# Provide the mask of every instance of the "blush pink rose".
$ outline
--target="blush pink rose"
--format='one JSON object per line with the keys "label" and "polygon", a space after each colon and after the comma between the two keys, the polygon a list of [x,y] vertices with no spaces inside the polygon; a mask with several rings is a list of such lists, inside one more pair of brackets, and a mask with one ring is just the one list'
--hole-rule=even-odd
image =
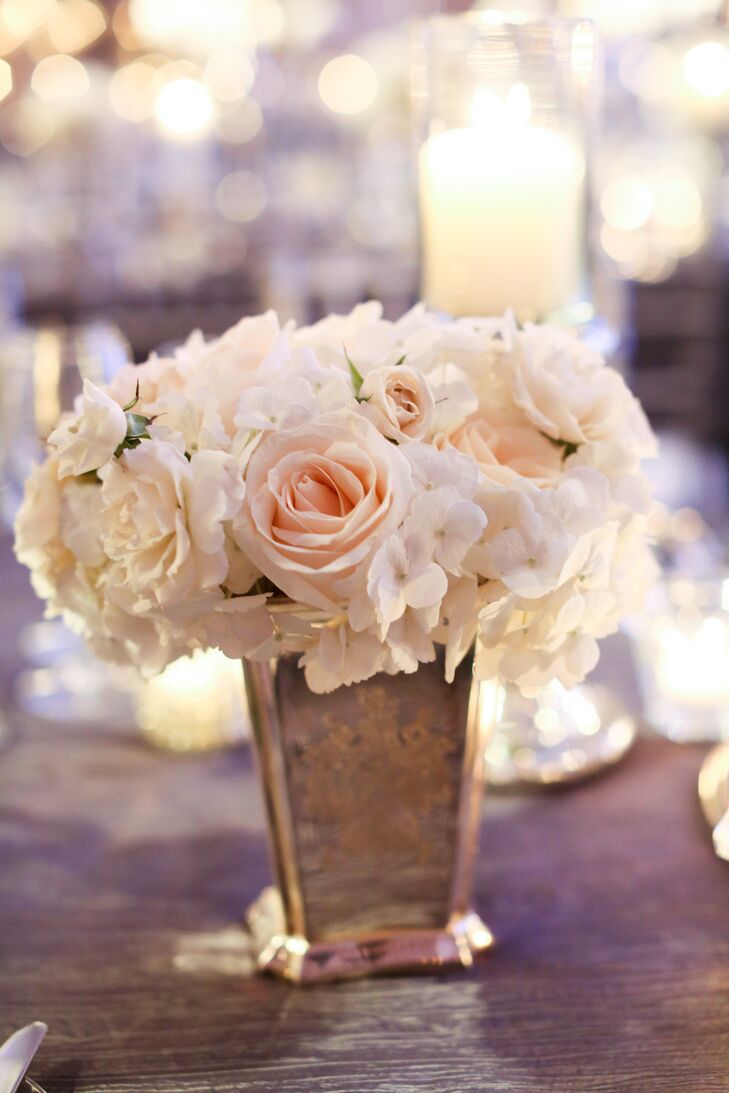
{"label": "blush pink rose", "polygon": [[433,396],[425,376],[417,370],[400,365],[374,369],[367,374],[360,389],[361,411],[388,438],[399,443],[408,440],[422,439],[430,430],[434,414],[435,405]]}
{"label": "blush pink rose", "polygon": [[395,445],[388,442],[371,423],[354,415],[327,418],[264,439],[251,457],[246,474],[246,497],[233,531],[237,540],[251,561],[291,599],[327,610],[339,608],[338,585],[368,563],[382,541],[402,522],[413,490],[408,462]]}
{"label": "blush pink rose", "polygon": [[562,473],[561,450],[531,426],[493,420],[480,412],[473,415],[441,441],[440,446],[451,446],[473,459],[485,477],[498,483],[514,487],[514,476],[530,479],[534,484],[541,486],[554,484]]}

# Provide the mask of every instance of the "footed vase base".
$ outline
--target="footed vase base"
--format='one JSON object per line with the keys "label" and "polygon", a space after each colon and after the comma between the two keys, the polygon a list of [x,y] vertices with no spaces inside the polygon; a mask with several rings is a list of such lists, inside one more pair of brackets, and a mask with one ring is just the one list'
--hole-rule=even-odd
{"label": "footed vase base", "polygon": [[452,918],[444,929],[416,929],[376,932],[365,936],[310,942],[304,937],[287,934],[279,928],[280,897],[276,889],[268,888],[248,910],[246,920],[256,945],[258,970],[276,975],[293,982],[307,984],[386,973],[432,972],[452,967],[471,967],[475,957],[493,945],[493,935],[474,911]]}

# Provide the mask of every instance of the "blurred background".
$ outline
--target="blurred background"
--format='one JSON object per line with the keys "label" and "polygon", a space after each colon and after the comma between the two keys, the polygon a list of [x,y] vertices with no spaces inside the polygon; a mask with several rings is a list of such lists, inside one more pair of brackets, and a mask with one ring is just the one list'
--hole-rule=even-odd
{"label": "blurred background", "polygon": [[[270,306],[304,321],[376,294],[394,315],[417,297],[417,226],[408,81],[408,40],[412,21],[440,8],[427,0],[55,0],[0,0],[0,324],[6,332],[23,324],[82,324],[100,318],[117,324],[137,358],[198,325],[215,334],[241,315]],[[602,30],[606,54],[605,118],[596,158],[594,224],[599,308],[627,333],[636,387],[656,422],[725,448],[729,445],[724,368],[729,332],[729,176],[726,163],[729,117],[729,9],[712,0],[573,0],[537,5],[520,2],[519,9],[592,17]],[[469,5],[442,3],[440,11],[465,10]]]}

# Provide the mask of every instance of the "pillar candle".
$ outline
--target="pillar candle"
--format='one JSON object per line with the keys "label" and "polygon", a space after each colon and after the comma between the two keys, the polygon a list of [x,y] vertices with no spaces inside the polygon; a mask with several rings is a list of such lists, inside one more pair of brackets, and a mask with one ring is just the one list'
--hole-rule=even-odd
{"label": "pillar candle", "polygon": [[527,89],[517,84],[509,93],[503,106],[492,92],[484,90],[473,100],[472,125],[431,134],[421,149],[419,169],[424,273],[423,294],[428,305],[454,315],[496,315],[511,307],[520,317],[543,317],[569,306],[578,298],[583,273],[585,161],[577,143],[566,133],[529,124],[530,104]]}

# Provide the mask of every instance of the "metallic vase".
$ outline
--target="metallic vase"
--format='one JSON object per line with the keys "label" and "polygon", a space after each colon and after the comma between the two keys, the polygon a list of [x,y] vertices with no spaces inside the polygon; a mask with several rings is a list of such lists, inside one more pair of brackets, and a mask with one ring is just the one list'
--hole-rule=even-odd
{"label": "metallic vase", "polygon": [[463,662],[452,685],[445,683],[442,661],[422,666],[414,675],[380,675],[324,696],[309,691],[295,655],[267,664],[245,664],[250,710],[265,798],[277,894],[269,889],[249,912],[249,924],[259,943],[258,967],[294,981],[314,982],[388,971],[432,970],[454,965],[470,966],[476,953],[491,946],[492,935],[471,907],[472,872],[478,833],[483,782],[484,735],[493,717],[482,706],[488,691],[472,681],[471,663]]}

